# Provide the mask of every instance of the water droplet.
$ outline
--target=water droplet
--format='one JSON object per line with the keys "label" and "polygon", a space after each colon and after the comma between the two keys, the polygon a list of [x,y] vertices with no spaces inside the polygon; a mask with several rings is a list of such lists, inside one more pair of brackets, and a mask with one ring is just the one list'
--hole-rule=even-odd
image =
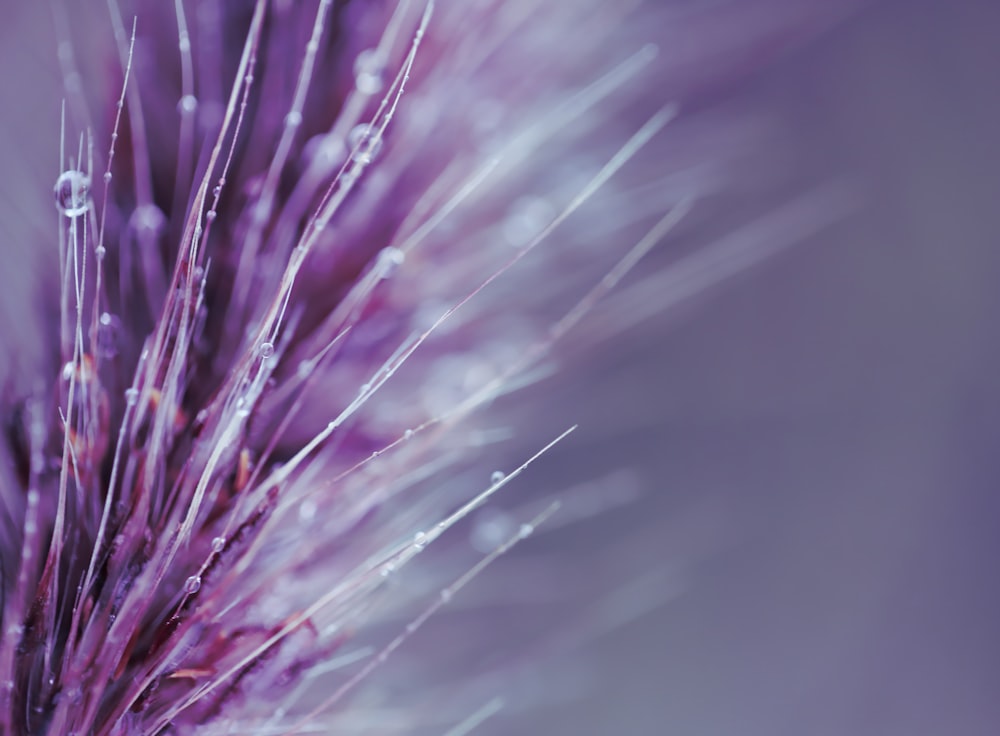
{"label": "water droplet", "polygon": [[190,595],[197,593],[200,589],[201,585],[201,578],[197,575],[192,575],[186,579],[184,586],[184,592]]}
{"label": "water droplet", "polygon": [[421,550],[425,548],[429,541],[426,534],[422,531],[419,531],[415,533],[413,541],[413,545],[417,550]]}
{"label": "water droplet", "polygon": [[213,188],[212,193],[214,197],[219,197],[221,193],[221,185],[217,185]]}
{"label": "water droplet", "polygon": [[275,349],[273,343],[269,342],[262,342],[259,348],[259,352],[262,358],[266,359],[272,357],[274,354]]}
{"label": "water droplet", "polygon": [[98,260],[103,260],[106,254],[106,249],[103,245],[99,245],[95,250],[95,255]]}
{"label": "water droplet", "polygon": [[220,536],[212,539],[211,546],[213,553],[221,553],[224,548],[226,543],[226,539]]}
{"label": "water droplet", "polygon": [[404,433],[404,437],[405,439],[409,439],[413,437],[414,433],[412,429],[406,429]]}
{"label": "water droplet", "polygon": [[137,403],[139,396],[139,390],[133,387],[131,387],[125,391],[125,398],[127,406],[133,406]]}
{"label": "water droplet", "polygon": [[179,112],[183,114],[192,114],[197,108],[198,103],[197,98],[193,95],[188,94],[181,97],[177,106]]}
{"label": "water droplet", "polygon": [[556,216],[555,208],[546,200],[538,197],[527,196],[517,199],[511,206],[502,225],[502,232],[505,239],[510,245],[520,248],[526,246],[548,226]]}
{"label": "water droplet", "polygon": [[207,211],[205,217],[207,222],[211,223],[217,218],[217,213],[215,209]]}
{"label": "water droplet", "polygon": [[95,352],[103,358],[112,358],[119,353],[119,344],[122,328],[121,320],[116,316],[105,311],[99,316],[96,338]]}
{"label": "water droplet", "polygon": [[383,60],[377,49],[367,49],[360,52],[355,60],[354,67],[356,86],[359,92],[366,95],[374,94],[380,91],[384,85],[385,65]]}
{"label": "water droplet", "polygon": [[443,603],[447,603],[451,601],[453,594],[449,588],[446,588],[441,591],[440,596]]}
{"label": "water droplet", "polygon": [[298,378],[304,379],[308,377],[312,371],[314,366],[313,362],[310,360],[302,360],[298,365],[296,371]]}
{"label": "water droplet", "polygon": [[309,522],[316,516],[317,510],[316,503],[310,499],[306,499],[299,504],[298,515],[301,522]]}
{"label": "water droplet", "polygon": [[518,535],[520,539],[524,539],[530,536],[534,531],[534,526],[529,523],[525,523],[520,526]]}
{"label": "water droplet", "polygon": [[297,111],[291,111],[284,117],[284,125],[288,128],[295,128],[301,125],[302,121],[302,114]]}
{"label": "water droplet", "polygon": [[491,484],[497,484],[504,480],[505,474],[501,471],[497,470],[492,473],[490,478]]}
{"label": "water droplet", "polygon": [[136,207],[129,219],[129,228],[137,235],[140,240],[149,237],[159,237],[165,229],[167,224],[167,218],[161,209],[153,204],[146,204]]}
{"label": "water droplet", "polygon": [[352,160],[361,163],[368,164],[378,156],[382,147],[382,138],[374,139],[373,136],[377,135],[378,131],[373,129],[369,124],[362,123],[354,127],[348,135],[347,146],[352,153]]}
{"label": "water droplet", "polygon": [[57,206],[66,217],[74,218],[85,213],[89,205],[89,197],[90,179],[83,172],[76,170],[69,170],[62,173],[58,178],[54,188],[54,193]]}
{"label": "water droplet", "polygon": [[400,249],[393,247],[387,247],[381,250],[378,257],[378,261],[379,277],[386,278],[390,277],[405,260],[405,253]]}
{"label": "water droplet", "polygon": [[342,163],[346,157],[347,151],[343,140],[339,137],[328,134],[319,134],[309,139],[303,148],[302,159],[305,164],[315,160],[318,165],[328,169]]}
{"label": "water droplet", "polygon": [[391,563],[387,563],[380,568],[379,573],[383,578],[385,578],[392,574],[395,570],[395,564],[390,562]]}
{"label": "water droplet", "polygon": [[470,533],[469,541],[471,546],[480,553],[487,554],[493,551],[511,537],[514,531],[515,523],[511,516],[505,512],[497,509],[486,507],[476,514]]}
{"label": "water droplet", "polygon": [[106,171],[103,175],[103,180],[105,184],[110,184],[110,181],[111,183],[113,177],[112,172],[108,171]]}

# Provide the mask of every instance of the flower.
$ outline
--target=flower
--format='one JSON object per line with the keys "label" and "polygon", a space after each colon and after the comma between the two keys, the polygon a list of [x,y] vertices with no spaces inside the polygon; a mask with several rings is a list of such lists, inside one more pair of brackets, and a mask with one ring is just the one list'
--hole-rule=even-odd
{"label": "flower", "polygon": [[[725,4],[700,11],[682,3],[540,2],[258,3],[138,3],[133,28],[113,10],[109,38],[91,41],[92,24],[59,10],[67,96],[60,169],[54,193],[58,216],[58,310],[43,339],[52,366],[43,389],[14,393],[5,409],[12,469],[3,498],[3,628],[0,655],[0,724],[29,733],[299,732],[316,724],[335,731],[353,717],[345,699],[486,564],[529,535],[557,509],[547,503],[495,537],[485,556],[415,610],[409,625],[345,675],[330,670],[377,621],[388,582],[515,478],[573,428],[539,439],[511,473],[485,473],[471,490],[466,470],[477,467],[496,424],[483,409],[559,362],[555,349],[590,351],[601,333],[571,332],[700,199],[724,184],[720,152],[697,141],[685,156],[665,136],[684,104],[736,72],[742,60],[770,56],[805,31],[792,2],[768,2],[750,12]],[[610,314],[604,330],[628,329],[634,317]],[[646,310],[670,305],[647,296]]]}

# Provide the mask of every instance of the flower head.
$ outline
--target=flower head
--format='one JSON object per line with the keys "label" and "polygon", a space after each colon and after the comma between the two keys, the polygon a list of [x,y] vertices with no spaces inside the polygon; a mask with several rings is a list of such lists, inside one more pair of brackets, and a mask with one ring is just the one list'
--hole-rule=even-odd
{"label": "flower head", "polygon": [[[67,93],[60,171],[54,193],[58,216],[57,315],[43,339],[51,370],[38,370],[43,386],[14,391],[5,406],[10,463],[0,498],[3,624],[0,652],[0,722],[7,732],[67,734],[296,733],[319,724],[332,731],[350,720],[345,699],[475,574],[550,516],[556,505],[543,505],[494,539],[486,557],[417,608],[410,625],[344,675],[334,666],[373,621],[388,583],[570,431],[531,439],[525,462],[470,486],[466,475],[492,437],[487,406],[558,362],[553,352],[604,296],[719,183],[716,151],[670,157],[664,135],[685,103],[732,74],[744,59],[766,56],[802,30],[789,2],[772,2],[743,18],[737,7],[689,8],[686,3],[538,2],[321,2],[178,3],[136,3],[134,25],[116,10],[84,34],[69,9],[58,10]],[[601,333],[576,332],[576,349],[587,350]],[[630,320],[617,316],[604,329],[625,329]]]}

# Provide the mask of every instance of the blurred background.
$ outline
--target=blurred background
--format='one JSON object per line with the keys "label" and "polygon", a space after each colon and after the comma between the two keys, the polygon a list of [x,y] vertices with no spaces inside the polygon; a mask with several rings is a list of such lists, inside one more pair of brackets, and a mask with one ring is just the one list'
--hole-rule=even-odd
{"label": "blurred background", "polygon": [[[470,601],[494,601],[498,640],[527,642],[504,716],[485,723],[482,734],[790,735],[993,735],[1000,732],[1000,493],[1000,387],[1000,206],[1000,90],[1000,4],[989,0],[885,0],[868,4],[824,33],[702,99],[707,115],[764,120],[787,193],[836,180],[860,195],[848,215],[663,319],[647,321],[572,369],[565,380],[544,382],[518,398],[568,410],[536,419],[540,431],[579,421],[580,432],[541,461],[510,496],[511,505],[573,482],[592,486],[583,497],[614,506],[574,524],[552,525],[469,586]],[[50,239],[52,212],[40,206],[57,174],[57,56],[45,3],[7,2],[0,40],[0,146],[1,328],[40,329],[36,293],[44,262],[35,245]],[[23,339],[0,360],[31,365],[37,345]],[[451,633],[461,622],[444,615],[430,626]]]}

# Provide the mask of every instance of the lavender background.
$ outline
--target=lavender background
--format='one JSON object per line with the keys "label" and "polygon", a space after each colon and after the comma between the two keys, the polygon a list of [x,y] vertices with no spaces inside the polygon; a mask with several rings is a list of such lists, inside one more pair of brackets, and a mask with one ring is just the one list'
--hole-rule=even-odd
{"label": "lavender background", "polygon": [[[999,252],[1000,131],[1000,5],[989,0],[897,0],[877,2],[828,34],[706,101],[707,107],[766,117],[783,131],[778,156],[795,164],[797,181],[845,177],[864,193],[862,211],[671,318],[621,337],[614,349],[570,372],[571,380],[536,388],[584,426],[576,438],[547,459],[518,491],[525,497],[572,479],[630,466],[644,495],[632,505],[538,537],[473,585],[470,596],[519,586],[516,571],[545,563],[568,589],[585,592],[610,619],[620,603],[630,621],[569,654],[561,650],[525,667],[519,695],[541,694],[530,710],[487,725],[483,733],[607,734],[874,735],[996,734],[1000,726],[1000,600],[995,563],[1000,559],[997,429],[1000,423]],[[50,105],[59,83],[44,3],[6,3],[0,50],[2,270],[2,330],[38,331],[39,315],[25,312],[44,266],[37,245],[47,239],[53,213],[37,206],[55,178],[57,129]],[[30,364],[38,345],[22,339],[0,359],[0,377],[18,357]],[[535,631],[552,630],[543,610]],[[555,678],[571,683],[565,697]]]}

